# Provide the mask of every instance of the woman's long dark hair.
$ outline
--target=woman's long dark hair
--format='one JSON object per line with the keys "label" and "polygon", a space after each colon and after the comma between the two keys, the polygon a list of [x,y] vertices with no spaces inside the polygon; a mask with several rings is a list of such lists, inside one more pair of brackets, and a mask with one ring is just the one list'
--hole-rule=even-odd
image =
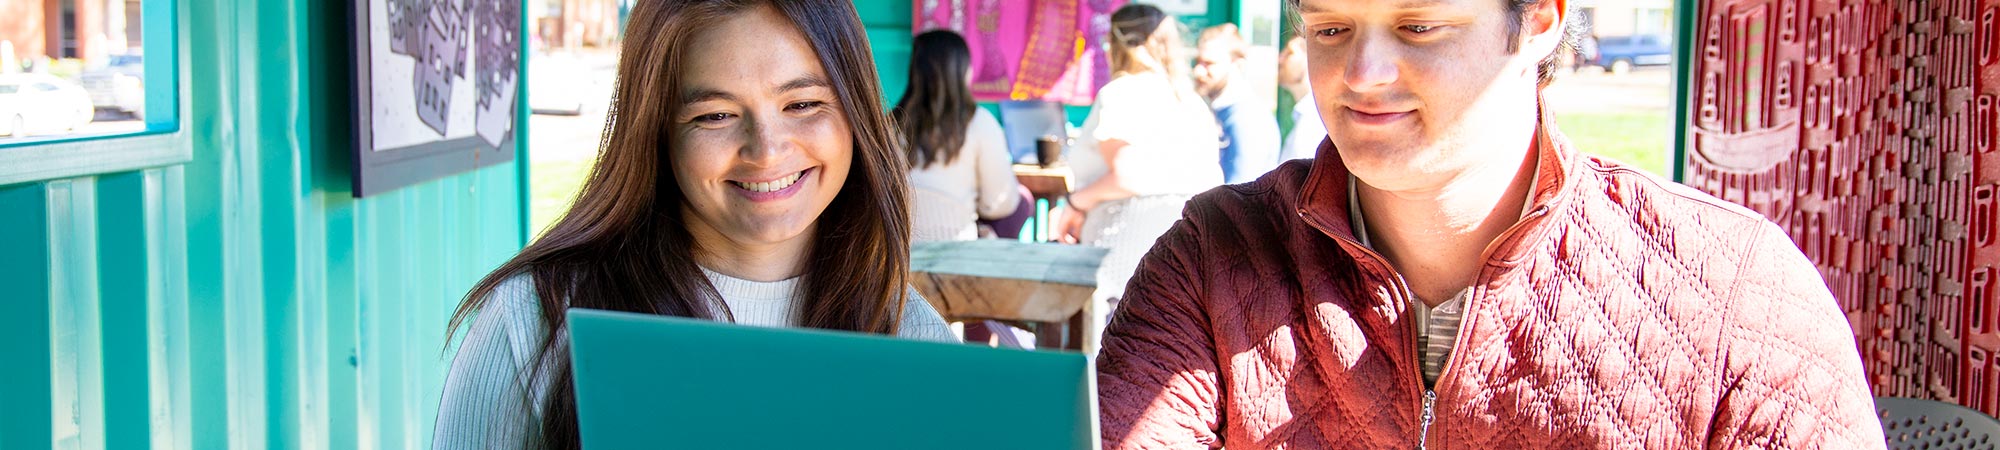
{"label": "woman's long dark hair", "polygon": [[932,30],[916,35],[913,41],[908,85],[893,114],[906,146],[909,161],[913,168],[924,168],[939,163],[950,163],[958,157],[964,144],[967,128],[978,109],[968,87],[970,55],[967,43],[958,33],[948,30]]}
{"label": "woman's long dark hair", "polygon": [[844,0],[699,0],[691,1],[640,1],[631,12],[617,70],[617,81],[599,157],[570,210],[542,236],[480,281],[464,298],[448,325],[453,333],[488,302],[489,295],[507,279],[522,274],[531,276],[545,327],[528,380],[550,377],[541,421],[544,449],[578,448],[574,390],[565,340],[565,308],[576,307],[712,319],[729,313],[693,258],[694,241],[681,216],[685,199],[670,168],[670,123],[681,103],[681,73],[693,50],[686,45],[703,28],[760,7],[773,7],[801,30],[825,71],[853,133],[855,155],[848,179],[819,220],[801,281],[800,317],[805,327],[883,334],[893,334],[899,326],[907,283],[909,241],[906,166],[881,103],[881,91],[863,26],[851,4]]}

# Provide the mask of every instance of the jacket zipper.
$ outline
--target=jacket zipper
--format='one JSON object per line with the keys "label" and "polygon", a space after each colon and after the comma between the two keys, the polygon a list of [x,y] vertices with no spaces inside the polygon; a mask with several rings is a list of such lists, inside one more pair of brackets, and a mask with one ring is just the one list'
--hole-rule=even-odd
{"label": "jacket zipper", "polygon": [[1434,390],[1426,388],[1423,403],[1423,410],[1421,418],[1422,432],[1419,437],[1419,449],[1423,450],[1428,448],[1427,444],[1428,432],[1435,418],[1434,413],[1434,405],[1436,397]]}
{"label": "jacket zipper", "polygon": [[[1330,232],[1313,217],[1300,210],[1298,215],[1308,223],[1318,229],[1322,234],[1355,247],[1395,277],[1396,298],[1405,304],[1404,316],[1413,340],[1418,330],[1413,318],[1414,297],[1402,275],[1391,266],[1385,258],[1368,247],[1348,238],[1337,236]],[[1421,367],[1421,355],[1419,351],[1413,359],[1415,363],[1412,367],[1413,377],[1418,387],[1424,394],[1420,402],[1420,433],[1418,437],[1418,450],[1428,450],[1428,431],[1435,422],[1435,410],[1436,394],[1433,388],[1423,386]],[[1490,258],[1495,245],[1517,233],[1528,220],[1544,215],[1549,211],[1546,206],[1534,208],[1514,225],[1505,230],[1482,250],[1482,261]],[[1459,352],[1453,352],[1440,371],[1440,381],[1454,364]],[[1464,309],[1470,311],[1472,306],[1469,299]]]}
{"label": "jacket zipper", "polygon": [[[1395,299],[1403,304],[1405,308],[1402,315],[1413,340],[1413,349],[1415,337],[1418,331],[1413,312],[1415,298],[1402,275],[1393,268],[1384,257],[1356,241],[1328,233],[1315,220],[1307,219],[1316,227],[1320,227],[1323,234],[1353,246],[1382,267],[1392,276],[1395,282],[1393,286]],[[1420,432],[1418,438],[1418,450],[1427,449],[1427,433],[1435,418],[1434,412],[1435,394],[1433,390],[1423,386],[1421,368],[1420,353],[1413,351],[1411,373],[1418,391],[1425,393],[1417,408],[1420,414]]]}

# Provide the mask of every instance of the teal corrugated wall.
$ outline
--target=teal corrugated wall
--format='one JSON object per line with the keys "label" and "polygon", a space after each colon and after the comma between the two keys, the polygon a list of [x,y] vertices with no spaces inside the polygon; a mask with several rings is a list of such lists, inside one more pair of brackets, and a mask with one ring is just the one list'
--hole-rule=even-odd
{"label": "teal corrugated wall", "polygon": [[914,5],[911,0],[855,0],[854,5],[865,27],[873,57],[886,101],[885,108],[893,107],[907,86],[908,68],[911,51]]}
{"label": "teal corrugated wall", "polygon": [[178,0],[176,45],[147,44],[149,52],[180,51],[181,99],[189,112],[180,123],[193,159],[182,164],[0,186],[0,356],[0,449],[427,448],[444,367],[442,335],[451,308],[476,279],[519,249],[524,237],[523,172],[516,163],[507,163],[359,200],[350,196],[350,98],[346,19],[351,3],[310,0]]}

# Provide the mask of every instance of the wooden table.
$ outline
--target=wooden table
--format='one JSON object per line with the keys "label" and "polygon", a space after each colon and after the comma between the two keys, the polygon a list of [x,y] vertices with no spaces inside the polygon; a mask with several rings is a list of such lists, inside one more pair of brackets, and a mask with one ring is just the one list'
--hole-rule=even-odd
{"label": "wooden table", "polygon": [[1069,193],[1074,185],[1074,171],[1065,164],[1059,164],[1047,168],[1034,164],[1014,164],[1013,169],[1019,183],[1028,189],[1036,201],[1034,221],[1030,238],[1035,241],[1044,242],[1055,240],[1052,224],[1052,211],[1057,207],[1057,201]]}
{"label": "wooden table", "polygon": [[1097,268],[1106,252],[1103,248],[1059,244],[988,240],[913,243],[911,254],[911,284],[948,321],[993,320],[1026,325],[1037,334],[1037,348],[1081,349],[1085,336],[1099,331],[1088,327],[1096,321],[1084,320],[1090,312],[1090,298],[1095,289]]}

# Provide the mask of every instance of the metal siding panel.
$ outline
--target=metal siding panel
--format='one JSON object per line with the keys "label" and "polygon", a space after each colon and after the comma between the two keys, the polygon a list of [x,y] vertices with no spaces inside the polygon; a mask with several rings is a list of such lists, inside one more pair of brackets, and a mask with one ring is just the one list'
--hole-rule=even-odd
{"label": "metal siding panel", "polygon": [[255,341],[263,360],[249,365],[262,380],[259,418],[265,422],[260,427],[267,433],[261,445],[267,448],[307,448],[301,429],[306,406],[301,368],[301,334],[306,332],[299,310],[300,258],[319,257],[303,251],[298,225],[302,199],[299,155],[313,150],[301,136],[308,135],[299,116],[311,100],[300,92],[303,48],[299,43],[304,32],[297,26],[295,2],[254,2],[238,16],[253,18],[238,58],[243,69],[251,71],[244,88],[255,121],[243,161],[246,169],[254,166],[256,179],[243,185],[247,204],[255,205],[255,212],[245,211],[245,226],[254,227],[259,242],[256,248],[245,252],[257,254],[262,271],[252,295],[261,311],[244,313],[258,315],[262,325],[244,336]]}
{"label": "metal siding panel", "polygon": [[358,437],[360,371],[358,367],[358,322],[359,290],[356,266],[357,244],[356,217],[359,206],[342,192],[322,193],[326,198],[323,204],[325,225],[323,237],[326,288],[324,306],[325,319],[321,337],[326,347],[325,404],[327,447],[338,449],[358,448],[361,442]]}
{"label": "metal siding panel", "polygon": [[9,256],[0,259],[0,285],[6,285],[12,301],[0,301],[0,350],[11,362],[0,367],[0,403],[11,407],[0,409],[0,448],[45,448],[52,442],[52,393],[50,306],[50,250],[47,187],[42,182],[0,187],[0,218],[0,237],[0,253]]}
{"label": "metal siding panel", "polygon": [[192,408],[189,363],[190,348],[187,253],[187,224],[183,166],[173,166],[158,170],[157,185],[157,202],[150,197],[147,203],[149,221],[157,215],[160,223],[148,240],[159,249],[150,265],[157,271],[161,293],[150,297],[148,304],[152,339],[149,343],[149,363],[151,442],[153,448],[183,450],[192,449]]}
{"label": "metal siding panel", "polygon": [[184,405],[176,405],[175,416],[187,422],[187,448],[226,449],[232,440],[229,413],[232,397],[226,370],[229,359],[222,349],[227,341],[225,311],[228,300],[227,280],[235,270],[226,254],[227,240],[236,238],[226,227],[230,198],[225,189],[237,175],[226,161],[227,149],[234,148],[237,135],[236,74],[232,69],[236,22],[229,20],[236,9],[235,0],[184,0],[188,17],[187,26],[188,70],[190,116],[183,126],[191,131],[194,159],[183,167],[182,193],[185,207],[185,238],[177,240],[185,246],[188,301],[184,325],[189,333],[185,350],[187,395]]}
{"label": "metal siding panel", "polygon": [[144,448],[149,445],[150,395],[149,345],[153,338],[149,317],[153,311],[148,301],[162,290],[152,262],[157,256],[157,242],[152,240],[157,234],[161,219],[149,201],[157,202],[157,170],[142,172],[127,172],[100,177],[98,203],[99,275],[101,302],[104,384],[107,446],[111,448]]}
{"label": "metal siding panel", "polygon": [[[524,231],[522,166],[499,165],[359,202],[325,186],[343,185],[345,175],[345,129],[314,118],[343,116],[344,103],[313,101],[346,77],[313,73],[311,61],[345,59],[339,17],[304,17],[305,0],[276,4],[230,0],[184,0],[180,7],[188,107],[189,164],[82,179],[0,187],[0,231],[11,237],[0,244],[0,284],[37,302],[0,302],[0,346],[17,362],[1,369],[0,404],[33,406],[0,410],[0,448],[38,448],[52,445],[57,394],[74,407],[80,447],[99,448],[109,434],[114,448],[426,448],[447,361],[439,356],[446,319],[467,287],[519,248]],[[54,389],[59,360],[69,389]]]}
{"label": "metal siding panel", "polygon": [[104,445],[102,330],[97,283],[95,180],[90,177],[49,181],[49,241],[51,245],[51,344],[54,387],[54,449],[102,449]]}

